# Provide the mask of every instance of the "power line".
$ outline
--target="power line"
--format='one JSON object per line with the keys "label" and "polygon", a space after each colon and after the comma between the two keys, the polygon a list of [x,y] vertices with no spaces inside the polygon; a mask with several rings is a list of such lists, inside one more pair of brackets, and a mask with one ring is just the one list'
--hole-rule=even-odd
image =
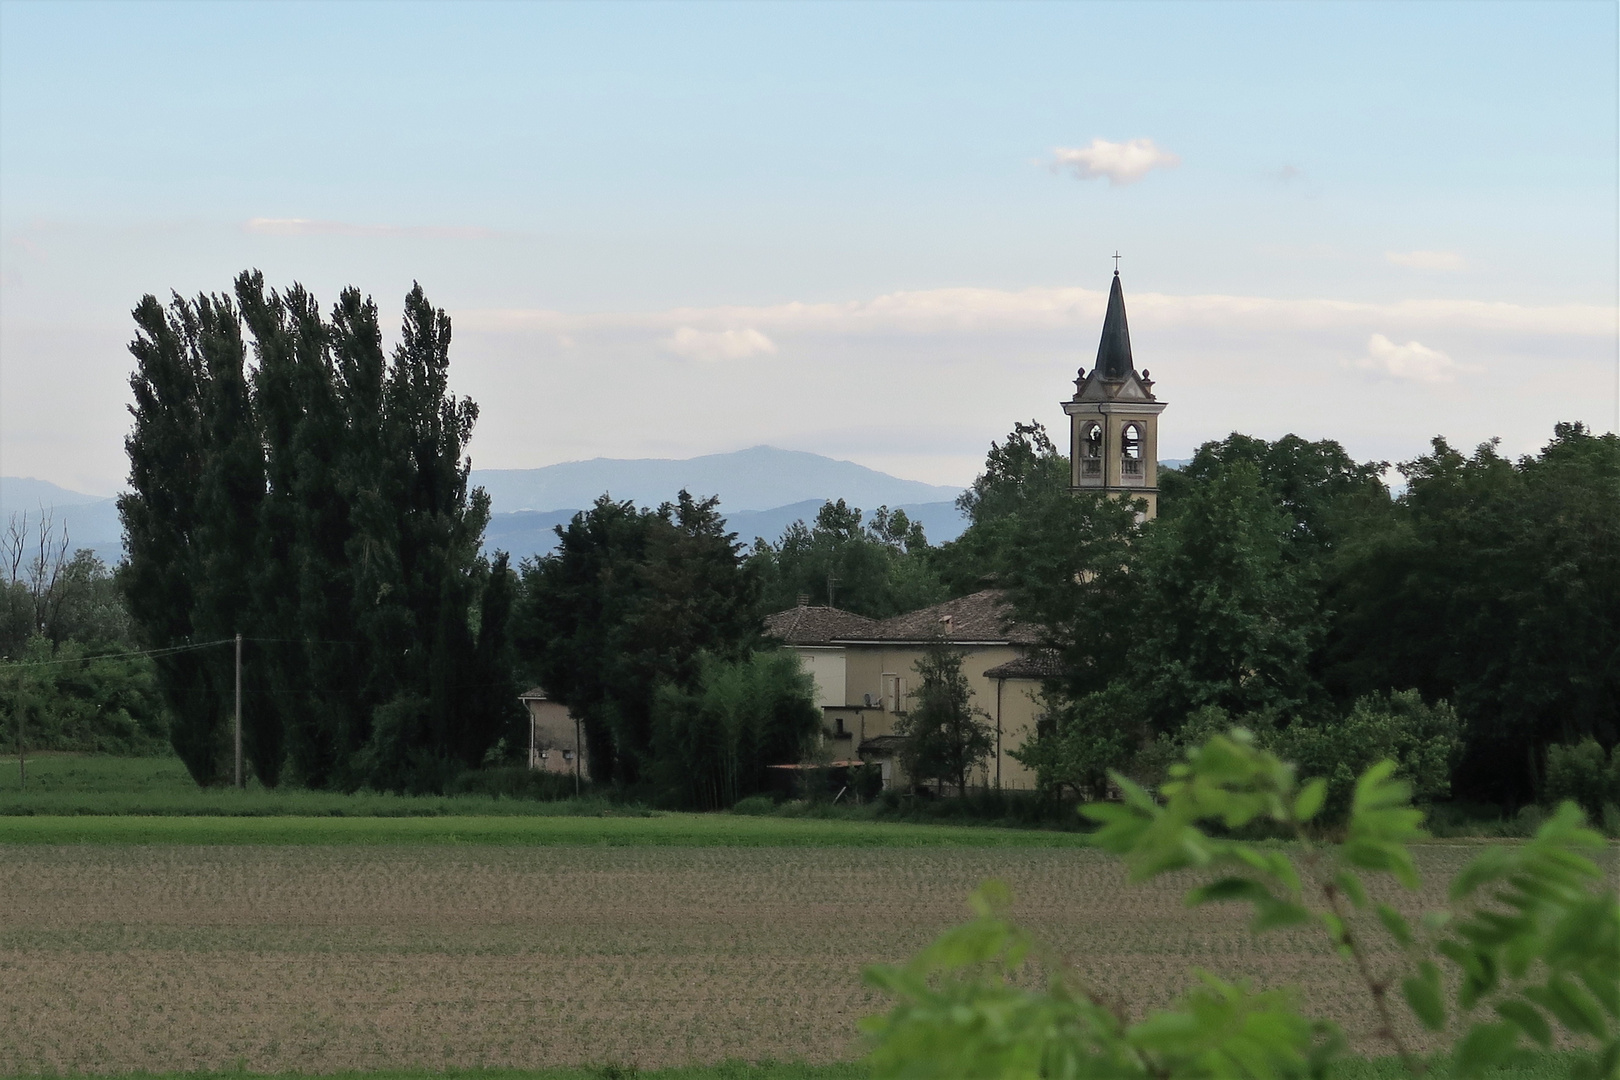
{"label": "power line", "polygon": [[235,638],[179,646],[114,653],[101,653],[72,658],[43,661],[13,662],[8,660],[0,662],[0,670],[19,668],[29,668],[84,663],[96,660],[148,656],[159,656],[203,649],[226,644],[234,644]]}

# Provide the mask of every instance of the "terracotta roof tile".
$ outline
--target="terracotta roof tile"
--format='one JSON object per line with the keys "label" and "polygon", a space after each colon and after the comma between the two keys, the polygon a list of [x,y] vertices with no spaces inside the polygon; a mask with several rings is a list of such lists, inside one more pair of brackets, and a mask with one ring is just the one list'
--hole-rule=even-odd
{"label": "terracotta roof tile", "polygon": [[1037,651],[989,668],[983,673],[985,677],[992,679],[1025,679],[1036,680],[1050,678],[1061,675],[1063,671],[1062,665],[1056,656],[1046,651]]}
{"label": "terracotta roof tile", "polygon": [[925,641],[938,637],[954,642],[1004,641],[1016,644],[1034,644],[1038,638],[1032,628],[1013,621],[1013,614],[1002,590],[989,589],[884,620],[864,640],[895,641]]}
{"label": "terracotta roof tile", "polygon": [[767,635],[789,644],[807,645],[824,644],[841,637],[863,637],[877,625],[876,620],[831,607],[802,605],[769,615],[764,620]]}
{"label": "terracotta roof tile", "polygon": [[765,617],[766,634],[790,644],[828,644],[842,642],[918,642],[941,638],[949,642],[1004,642],[1027,645],[1037,644],[1038,637],[1033,628],[1012,621],[1012,612],[1002,590],[989,589],[879,621],[835,608],[800,606]]}

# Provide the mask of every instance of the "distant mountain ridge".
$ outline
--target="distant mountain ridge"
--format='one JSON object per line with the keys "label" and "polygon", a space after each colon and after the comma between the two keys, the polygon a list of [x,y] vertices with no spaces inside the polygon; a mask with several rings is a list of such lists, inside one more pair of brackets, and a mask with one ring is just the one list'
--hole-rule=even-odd
{"label": "distant mountain ridge", "polygon": [[587,507],[606,492],[616,500],[651,506],[674,499],[683,487],[696,497],[719,496],[722,512],[763,511],[809,500],[843,499],[868,511],[877,507],[953,501],[962,489],[901,479],[854,463],[807,452],[758,446],[743,450],[684,459],[598,459],[562,463],[536,469],[474,469],[470,481],[489,492],[495,512],[542,511]]}
{"label": "distant mountain ridge", "polygon": [[43,515],[48,515],[57,530],[66,529],[72,550],[88,548],[111,566],[122,558],[122,529],[115,498],[96,496],[70,490],[50,482],[26,477],[0,477],[0,528],[8,527],[15,516],[26,519],[30,533],[34,533]]}
{"label": "distant mountain ridge", "polygon": [[[932,543],[955,538],[966,524],[953,505],[961,489],[901,479],[857,464],[812,453],[762,446],[687,459],[596,459],[521,470],[472,470],[471,483],[490,492],[493,512],[485,537],[486,550],[508,550],[516,559],[550,551],[556,542],[553,530],[604,493],[648,507],[674,500],[683,487],[697,497],[718,496],[729,527],[748,545],[758,536],[774,542],[793,520],[811,520],[824,501],[841,499],[869,514],[880,506],[903,510],[922,523]],[[89,495],[33,478],[0,477],[0,528],[18,513],[37,523],[42,506],[59,526],[65,523],[74,548],[89,547],[110,564],[122,558],[122,531],[114,499]]]}

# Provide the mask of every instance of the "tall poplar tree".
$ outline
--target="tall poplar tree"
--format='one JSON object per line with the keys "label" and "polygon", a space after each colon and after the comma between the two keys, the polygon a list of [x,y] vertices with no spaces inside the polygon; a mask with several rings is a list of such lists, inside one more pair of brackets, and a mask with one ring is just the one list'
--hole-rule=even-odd
{"label": "tall poplar tree", "polygon": [[[175,295],[167,310],[150,294],[134,311],[138,335],[130,347],[138,366],[132,378],[134,427],[126,442],[132,491],[119,499],[129,553],[124,585],[140,635],[149,646],[163,648],[229,638],[255,621],[247,585],[263,491],[263,462],[246,381],[244,347],[237,313],[229,298],[203,295],[191,302]],[[226,765],[224,721],[235,684],[230,657],[221,650],[195,650],[157,658],[160,686],[173,716],[172,744],[194,778],[203,785],[222,779]]]}
{"label": "tall poplar tree", "polygon": [[[246,632],[253,639],[244,738],[254,771],[267,785],[276,783],[286,759],[300,782],[314,787],[438,789],[461,768],[478,765],[516,710],[506,635],[513,587],[504,555],[492,565],[479,554],[489,499],[468,485],[467,447],[477,406],[448,392],[450,320],[416,287],[408,294],[401,343],[386,363],[374,304],[345,290],[327,322],[313,297],[297,285],[277,294],[253,271],[234,283],[239,307],[217,296],[174,302],[167,312],[150,296],[137,311],[136,429],[129,439],[133,492],[122,503],[130,539],[129,598],[149,642],[165,646]],[[164,667],[165,689],[177,714],[175,745],[200,783],[219,778],[229,653],[180,653]],[[245,368],[244,322],[252,339],[255,367]]]}

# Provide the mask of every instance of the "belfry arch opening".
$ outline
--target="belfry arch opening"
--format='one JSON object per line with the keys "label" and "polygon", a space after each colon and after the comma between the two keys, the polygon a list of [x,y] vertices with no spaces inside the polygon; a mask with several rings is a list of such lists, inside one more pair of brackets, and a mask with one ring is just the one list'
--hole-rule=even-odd
{"label": "belfry arch opening", "polygon": [[1123,476],[1141,476],[1143,472],[1142,465],[1143,443],[1142,428],[1134,422],[1128,422],[1122,426],[1121,441],[1121,471]]}
{"label": "belfry arch opening", "polygon": [[1082,462],[1082,475],[1089,476],[1102,476],[1103,446],[1103,432],[1101,424],[1093,422],[1087,425],[1082,434],[1080,450]]}

